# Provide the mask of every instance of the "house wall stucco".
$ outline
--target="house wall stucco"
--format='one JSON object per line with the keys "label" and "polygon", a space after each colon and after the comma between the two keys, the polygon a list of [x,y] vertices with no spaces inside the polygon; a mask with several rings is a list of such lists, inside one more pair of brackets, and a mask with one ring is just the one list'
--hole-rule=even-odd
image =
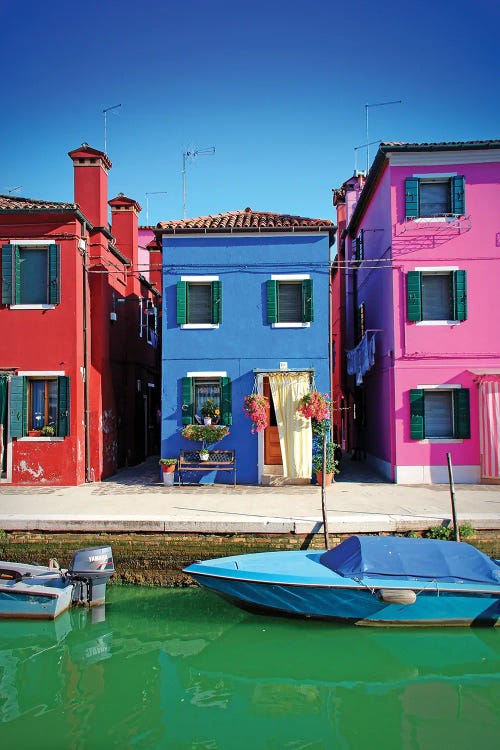
{"label": "house wall stucco", "polygon": [[[162,456],[177,456],[180,448],[198,447],[182,438],[181,379],[189,372],[225,372],[232,381],[232,424],[229,435],[219,444],[221,448],[235,448],[237,456],[237,483],[250,484],[258,482],[258,435],[250,433],[251,422],[243,413],[243,398],[254,389],[254,369],[279,371],[281,362],[286,362],[289,369],[314,369],[316,388],[329,393],[329,353],[327,332],[329,323],[329,245],[328,234],[315,235],[274,236],[264,235],[241,237],[224,235],[204,237],[180,237],[164,236],[163,241],[163,291],[162,418]],[[314,284],[314,320],[308,328],[273,328],[267,323],[266,306],[266,281],[276,274],[309,274]],[[222,283],[222,322],[217,329],[190,330],[182,329],[176,323],[176,284],[182,275],[217,275]],[[220,481],[230,481],[224,471]]]}
{"label": "house wall stucco", "polygon": [[[377,333],[376,363],[363,379],[366,392],[366,448],[370,458],[389,478],[402,482],[447,482],[446,453],[450,451],[457,481],[474,482],[480,478],[479,404],[477,373],[500,370],[500,334],[497,329],[494,307],[500,275],[498,208],[500,204],[500,166],[493,153],[489,162],[483,155],[477,164],[469,154],[461,163],[459,151],[455,162],[437,153],[425,153],[421,164],[399,165],[388,164],[362,217],[360,227],[365,230],[365,259],[359,271],[358,301],[365,301],[367,328],[383,328],[383,334]],[[448,384],[470,388],[470,439],[420,441],[410,438],[409,390],[421,386]],[[407,320],[407,275],[409,271],[434,268],[458,269],[467,271],[468,314],[466,321],[449,324],[414,323]],[[405,219],[405,178],[426,174],[463,175],[465,179],[465,216],[459,219],[432,221]],[[392,255],[392,270],[384,268],[383,258]],[[370,258],[377,258],[377,268],[370,268]]]}

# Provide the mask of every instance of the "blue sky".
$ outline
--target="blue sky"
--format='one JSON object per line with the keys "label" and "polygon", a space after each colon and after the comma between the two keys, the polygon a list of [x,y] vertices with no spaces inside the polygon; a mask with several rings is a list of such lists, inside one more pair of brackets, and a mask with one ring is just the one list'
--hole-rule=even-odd
{"label": "blue sky", "polygon": [[[95,148],[104,149],[104,108],[123,105],[107,115],[107,151],[113,164],[109,179],[110,198],[121,192],[139,201],[143,208],[139,222],[145,225],[147,203],[149,223],[183,217],[182,156],[185,151],[215,146],[215,154],[187,160],[187,216],[194,216],[245,208],[335,219],[331,191],[354,173],[355,148],[365,143],[365,105],[402,99],[402,104],[369,108],[369,140],[426,141],[491,139],[500,137],[498,38],[500,4],[495,0],[425,0],[403,1],[273,0],[157,0],[96,0],[0,1],[1,59],[0,194],[22,185],[16,195],[51,200],[73,201],[73,172],[67,153],[85,141]],[[366,149],[356,151],[358,169],[366,167]]]}

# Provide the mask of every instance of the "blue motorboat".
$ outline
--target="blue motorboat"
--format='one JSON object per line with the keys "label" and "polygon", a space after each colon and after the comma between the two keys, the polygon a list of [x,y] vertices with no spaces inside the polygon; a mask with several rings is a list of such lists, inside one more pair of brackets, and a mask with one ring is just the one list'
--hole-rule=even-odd
{"label": "blue motorboat", "polygon": [[107,546],[81,549],[74,554],[68,570],[60,569],[55,560],[46,566],[0,561],[0,618],[54,619],[64,612],[73,604],[81,604],[90,606],[101,605],[105,600],[106,585],[114,570],[114,566],[111,548]]}
{"label": "blue motorboat", "polygon": [[340,620],[360,625],[396,625],[400,626],[441,625],[497,625],[500,613],[500,564],[471,545],[461,542],[386,536],[351,536],[335,548],[325,551],[304,550],[248,554],[195,562],[185,569],[198,583],[241,607],[303,617]]}

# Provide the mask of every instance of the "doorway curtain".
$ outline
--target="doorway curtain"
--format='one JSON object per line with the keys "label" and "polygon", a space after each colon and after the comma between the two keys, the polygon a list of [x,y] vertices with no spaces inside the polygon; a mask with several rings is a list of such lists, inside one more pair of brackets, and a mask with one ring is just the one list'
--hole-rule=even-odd
{"label": "doorway curtain", "polygon": [[481,469],[481,475],[483,479],[500,479],[500,376],[480,376],[479,381],[480,431]]}
{"label": "doorway curtain", "polygon": [[305,418],[296,411],[298,402],[310,389],[310,377],[308,373],[269,373],[269,379],[276,417],[280,442],[284,478],[310,478],[312,473],[312,437],[311,420]]}

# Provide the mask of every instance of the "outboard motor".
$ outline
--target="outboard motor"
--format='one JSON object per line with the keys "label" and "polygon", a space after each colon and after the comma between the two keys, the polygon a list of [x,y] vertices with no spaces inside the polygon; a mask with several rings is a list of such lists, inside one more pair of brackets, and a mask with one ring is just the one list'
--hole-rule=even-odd
{"label": "outboard motor", "polygon": [[79,603],[90,606],[99,605],[105,603],[106,584],[114,572],[114,566],[111,547],[103,547],[85,548],[75,552],[68,570],[68,574],[74,586],[72,597],[73,603]]}

